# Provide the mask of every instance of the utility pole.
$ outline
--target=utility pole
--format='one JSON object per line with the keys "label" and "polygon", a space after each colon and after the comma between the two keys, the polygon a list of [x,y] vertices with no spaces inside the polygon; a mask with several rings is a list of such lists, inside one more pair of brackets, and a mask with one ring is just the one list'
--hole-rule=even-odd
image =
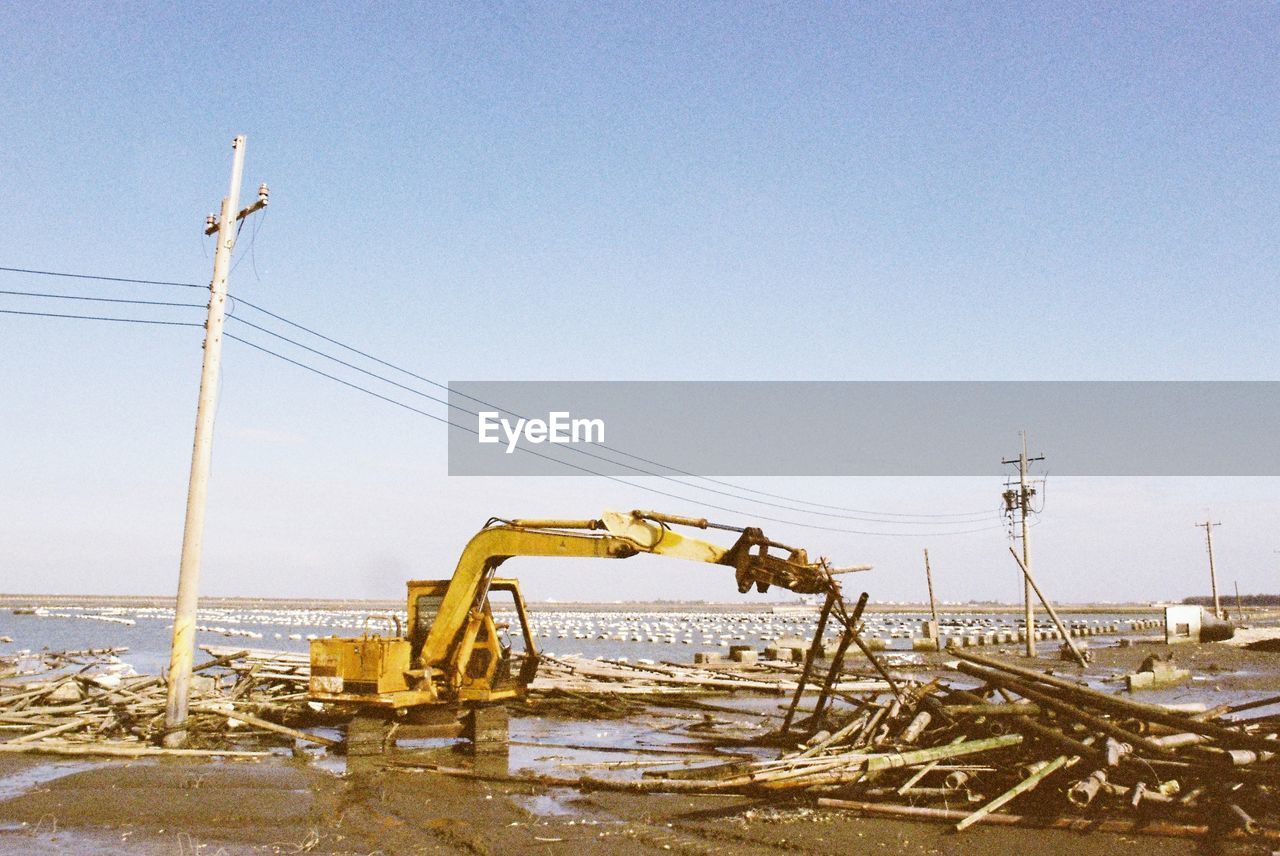
{"label": "utility pole", "polygon": [[1027,657],[1036,657],[1033,592],[1029,574],[1031,566],[1028,531],[1031,500],[1036,490],[1027,484],[1027,467],[1030,462],[1044,460],[1043,456],[1028,458],[1026,432],[1022,430],[1021,435],[1021,450],[1018,458],[1003,460],[1002,464],[1017,464],[1019,473],[1019,486],[1018,491],[1006,490],[1003,495],[1007,511],[1011,516],[1015,509],[1019,511],[1021,524],[1022,556],[1022,565],[1026,570],[1022,579],[1024,591],[1024,615],[1026,646],[1025,651]]}
{"label": "utility pole", "polygon": [[1222,619],[1222,614],[1216,580],[1212,536],[1212,528],[1222,524],[1218,522],[1207,520],[1204,524],[1193,524],[1199,528],[1204,528],[1206,532],[1212,595],[1214,604],[1214,616]]}
{"label": "utility pole", "polygon": [[940,635],[940,629],[933,586],[928,549],[926,547],[923,551],[930,608],[932,619],[931,623],[932,634],[938,650],[942,650]]}
{"label": "utility pole", "polygon": [[267,205],[268,190],[265,184],[260,185],[258,202],[237,212],[245,154],[245,138],[242,134],[233,140],[234,155],[228,195],[222,200],[220,217],[215,221],[212,215],[207,218],[205,234],[217,234],[197,408],[193,448],[169,666],[164,746],[180,748],[185,742],[190,683],[193,664],[199,577],[212,446],[227,292],[227,282],[239,221]]}

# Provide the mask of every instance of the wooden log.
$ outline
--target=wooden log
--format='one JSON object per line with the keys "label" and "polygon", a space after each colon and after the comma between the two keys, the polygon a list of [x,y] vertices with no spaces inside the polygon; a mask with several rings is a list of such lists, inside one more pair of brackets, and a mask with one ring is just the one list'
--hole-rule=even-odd
{"label": "wooden log", "polygon": [[863,592],[855,606],[854,613],[850,618],[838,596],[832,601],[833,607],[839,607],[839,616],[845,626],[817,698],[815,704],[813,717],[815,721],[820,720],[838,676],[841,672],[845,655],[849,646],[857,635],[856,624],[864,610],[869,597],[868,593]]}
{"label": "wooden log", "polygon": [[253,758],[270,756],[271,752],[257,751],[184,749],[174,749],[145,745],[134,745],[99,743],[60,743],[46,741],[39,743],[28,743],[24,744],[0,743],[0,753],[19,753],[126,757],[169,756]]}
{"label": "wooden log", "polygon": [[1226,709],[1225,713],[1235,713],[1280,704],[1280,695],[1278,695],[1230,706]]}
{"label": "wooden log", "polygon": [[866,722],[866,714],[857,715],[847,724],[822,740],[807,748],[794,757],[801,758],[809,757],[817,754],[829,746],[834,745],[854,731],[863,727]]}
{"label": "wooden log", "polygon": [[1033,703],[997,703],[993,704],[967,704],[943,705],[946,713],[957,716],[1039,716],[1043,711]]}
{"label": "wooden log", "polygon": [[340,746],[341,741],[312,734],[273,722],[239,711],[225,711],[209,705],[199,705],[192,708],[196,712],[218,715],[228,719],[234,719],[252,726],[296,739],[314,743],[328,747]]}
{"label": "wooden log", "polygon": [[5,707],[45,695],[53,691],[59,687],[73,680],[73,676],[66,676],[46,683],[46,685],[25,690],[21,692],[0,696],[0,705]]}
{"label": "wooden log", "polygon": [[235,660],[249,656],[249,650],[243,650],[222,654],[217,656],[213,659],[191,668],[193,672],[196,672],[219,666],[226,665]]}
{"label": "wooden log", "polygon": [[914,718],[907,725],[899,736],[898,742],[906,744],[914,743],[920,736],[928,726],[933,716],[927,711],[922,711],[918,712]]}
{"label": "wooden log", "polygon": [[[1010,552],[1017,563],[1025,578],[1041,601],[1073,656],[1082,667],[1087,667],[1087,659],[1072,639],[1070,634],[1064,626],[1052,604],[1042,592],[1034,578],[1014,548],[1010,547]],[[1028,627],[1028,633],[1032,628]]]}
{"label": "wooden log", "polygon": [[7,745],[29,743],[62,733],[72,731],[91,724],[91,719],[77,718],[68,722],[36,732],[17,737],[7,741]]}
{"label": "wooden log", "polygon": [[664,779],[621,780],[598,778],[586,775],[574,778],[543,775],[522,776],[484,773],[468,769],[449,767],[426,762],[416,762],[407,758],[393,757],[386,760],[386,765],[392,767],[420,769],[454,777],[517,784],[539,785],[549,787],[570,787],[588,791],[595,790],[642,793],[732,793],[745,787],[750,782],[744,777],[710,780]]}

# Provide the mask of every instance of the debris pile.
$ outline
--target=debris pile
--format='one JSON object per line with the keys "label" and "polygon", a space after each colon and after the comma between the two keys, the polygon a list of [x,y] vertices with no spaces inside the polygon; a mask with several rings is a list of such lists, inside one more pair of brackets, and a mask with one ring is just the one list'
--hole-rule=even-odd
{"label": "debris pile", "polygon": [[948,687],[937,680],[889,694],[867,693],[849,708],[806,723],[811,735],[802,747],[775,760],[681,771],[665,782],[660,771],[646,771],[646,789],[816,796],[819,805],[873,814],[947,821],[962,830],[976,823],[1019,824],[1188,836],[1216,833],[1280,838],[1280,741],[1274,716],[1252,721],[1225,717],[1280,702],[1278,697],[1191,714],[1094,690],[1073,681],[965,652],[957,652],[956,670],[979,684],[971,689]]}
{"label": "debris pile", "polygon": [[[57,651],[44,650],[36,652],[25,650],[6,655],[0,655],[0,679],[31,675],[72,667],[88,669],[99,668],[111,672],[123,671],[126,667],[119,661],[118,656],[128,652],[126,647]],[[10,637],[0,637],[0,641],[11,642]]]}
{"label": "debris pile", "polygon": [[266,754],[269,748],[293,744],[295,739],[334,747],[340,741],[300,731],[283,724],[294,704],[303,702],[306,688],[256,663],[243,664],[247,651],[226,653],[195,667],[187,728],[189,749],[162,749],[167,690],[163,677],[138,675],[118,658],[128,649],[111,649],[20,654],[13,658],[11,676],[0,685],[0,753],[36,753],[133,757],[148,755],[215,755],[247,758]]}
{"label": "debris pile", "polygon": [[[538,677],[528,685],[533,694],[564,692],[655,695],[669,693],[744,691],[777,694],[793,692],[798,685],[798,673],[788,664],[757,663],[746,665],[733,664],[722,668],[706,668],[648,661],[599,660],[570,657],[544,657],[540,657]],[[885,691],[890,688],[881,680],[851,678],[836,683],[835,690],[841,692]]]}

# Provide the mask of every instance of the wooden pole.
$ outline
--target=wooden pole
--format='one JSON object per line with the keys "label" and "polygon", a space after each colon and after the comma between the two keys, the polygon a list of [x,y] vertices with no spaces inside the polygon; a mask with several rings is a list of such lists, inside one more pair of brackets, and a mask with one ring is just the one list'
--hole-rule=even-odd
{"label": "wooden pole", "polygon": [[813,639],[807,653],[803,669],[793,697],[781,727],[781,733],[784,735],[788,733],[796,710],[802,696],[816,658],[820,652],[823,644],[823,634],[835,601],[839,595],[834,589],[828,592],[819,616]]}
{"label": "wooden pole", "polygon": [[937,650],[942,651],[940,635],[940,628],[934,592],[929,555],[929,551],[926,547],[923,551],[930,609],[931,613],[932,630]]}
{"label": "wooden pole", "polygon": [[833,609],[838,609],[840,618],[844,628],[840,641],[829,668],[827,676],[815,704],[815,709],[812,716],[815,723],[820,721],[832,688],[841,672],[844,657],[850,644],[857,638],[856,625],[864,610],[869,598],[867,591],[862,593],[855,607],[853,615],[849,616],[843,604],[839,600],[839,593],[834,591]]}
{"label": "wooden pole", "polygon": [[1198,528],[1205,528],[1209,562],[1209,567],[1215,618],[1222,618],[1222,613],[1216,581],[1216,575],[1212,536],[1212,529],[1219,524],[1208,520],[1202,524],[1195,524]]}
{"label": "wooden pole", "polygon": [[1049,601],[1043,594],[1027,567],[1011,546],[1010,551],[1022,571],[1029,586],[1033,588],[1037,596],[1040,600],[1074,656],[1081,666],[1087,666],[1087,660],[1072,639],[1067,629],[1063,624]]}

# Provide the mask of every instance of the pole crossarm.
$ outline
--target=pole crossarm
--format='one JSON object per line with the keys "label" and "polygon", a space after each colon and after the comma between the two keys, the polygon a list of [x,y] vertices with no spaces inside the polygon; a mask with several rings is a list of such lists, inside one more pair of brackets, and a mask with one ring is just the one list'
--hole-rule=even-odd
{"label": "pole crossarm", "polygon": [[[269,189],[265,183],[259,186],[259,199],[251,205],[240,210],[233,220],[237,222],[266,207],[269,202]],[[221,221],[214,219],[211,214],[206,222],[205,235],[211,235],[221,230],[222,226]]]}

